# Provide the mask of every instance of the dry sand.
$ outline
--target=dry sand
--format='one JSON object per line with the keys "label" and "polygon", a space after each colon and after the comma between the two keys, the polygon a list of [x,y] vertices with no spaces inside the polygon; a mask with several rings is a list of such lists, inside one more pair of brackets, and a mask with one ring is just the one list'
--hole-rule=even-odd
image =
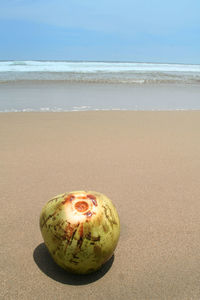
{"label": "dry sand", "polygon": [[[200,299],[200,115],[200,111],[182,112],[132,112],[86,112],[64,113],[8,113],[0,114],[0,180],[1,199],[0,222],[1,243],[0,248],[1,280],[0,299],[53,299],[96,299],[101,300],[142,299]],[[39,215],[43,205],[51,198],[60,193],[79,189],[94,190],[105,193],[112,199],[119,212],[121,223],[121,236],[114,257],[100,272],[84,277],[68,275],[54,264],[49,256],[43,243],[39,228]]]}

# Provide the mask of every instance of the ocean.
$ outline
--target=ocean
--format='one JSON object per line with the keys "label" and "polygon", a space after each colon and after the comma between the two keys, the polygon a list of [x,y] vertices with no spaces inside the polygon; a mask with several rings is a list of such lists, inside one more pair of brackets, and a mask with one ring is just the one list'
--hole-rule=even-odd
{"label": "ocean", "polygon": [[118,62],[81,62],[59,61],[0,61],[0,82],[23,80],[58,80],[71,81],[86,82],[121,83],[141,83],[139,84],[150,83],[200,83],[200,65],[172,64],[148,63]]}
{"label": "ocean", "polygon": [[0,61],[0,112],[25,111],[72,111],[95,110],[177,110],[200,109],[200,65],[147,63],[121,62],[91,62],[53,61]]}

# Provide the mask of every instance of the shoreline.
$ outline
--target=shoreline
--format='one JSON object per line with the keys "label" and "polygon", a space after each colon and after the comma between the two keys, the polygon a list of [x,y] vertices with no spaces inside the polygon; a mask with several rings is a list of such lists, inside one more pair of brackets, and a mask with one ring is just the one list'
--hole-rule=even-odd
{"label": "shoreline", "polygon": [[27,109],[16,111],[0,111],[0,115],[3,114],[15,114],[15,113],[19,114],[23,113],[22,114],[28,113],[28,114],[32,113],[37,114],[43,113],[48,114],[52,113],[54,114],[59,113],[57,114],[66,113],[84,113],[107,112],[133,112],[137,113],[138,112],[149,113],[153,112],[157,113],[178,112],[200,112],[200,109],[183,109],[179,108],[181,109],[157,110],[137,110],[119,109],[103,109],[85,110],[70,110],[66,111],[56,110],[39,110],[41,111],[35,110],[25,110]]}
{"label": "shoreline", "polygon": [[53,82],[33,82],[0,84],[0,112],[11,111],[75,111],[115,110],[128,111],[149,111],[194,110],[200,110],[200,104],[199,100],[200,90],[200,85],[159,85],[145,84],[137,85],[125,84],[73,83]]}
{"label": "shoreline", "polygon": [[154,80],[149,79],[151,80],[140,78],[136,78],[130,79],[126,81],[121,79],[121,82],[120,80],[110,79],[106,80],[90,79],[44,79],[40,78],[42,79],[16,79],[1,81],[0,79],[0,86],[6,85],[9,84],[13,85],[24,84],[24,85],[29,84],[42,84],[40,85],[47,84],[57,84],[57,85],[61,84],[70,85],[70,84],[79,85],[77,84],[84,85],[86,84],[91,85],[106,85],[117,86],[115,85],[124,86],[131,86],[135,87],[146,86],[152,86],[156,87],[156,86],[160,87],[165,86],[163,87],[170,86],[194,86],[199,87],[200,81],[200,80],[187,81],[181,80],[160,80],[156,79]]}

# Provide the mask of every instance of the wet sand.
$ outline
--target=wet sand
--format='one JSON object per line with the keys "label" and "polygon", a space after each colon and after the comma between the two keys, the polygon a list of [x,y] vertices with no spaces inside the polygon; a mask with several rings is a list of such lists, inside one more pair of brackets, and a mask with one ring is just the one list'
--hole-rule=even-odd
{"label": "wet sand", "polygon": [[[200,299],[200,216],[200,111],[154,112],[113,111],[109,112],[28,113],[0,113],[0,181],[1,199],[0,222],[1,243],[0,248],[1,279],[0,298],[5,299],[103,299],[153,299]],[[118,211],[121,222],[121,236],[114,256],[101,271],[85,277],[70,275],[60,269],[53,263],[46,250],[39,229],[39,214],[44,204],[51,198],[61,192],[80,190],[94,190],[104,193],[112,199]]]}
{"label": "wet sand", "polygon": [[113,110],[119,110],[150,111],[186,110],[200,110],[200,103],[199,99],[200,91],[200,85],[186,84],[132,84],[122,83],[115,84],[80,82],[50,81],[28,81],[21,81],[2,83],[0,85],[0,112],[21,112],[39,111],[43,112],[78,111]]}

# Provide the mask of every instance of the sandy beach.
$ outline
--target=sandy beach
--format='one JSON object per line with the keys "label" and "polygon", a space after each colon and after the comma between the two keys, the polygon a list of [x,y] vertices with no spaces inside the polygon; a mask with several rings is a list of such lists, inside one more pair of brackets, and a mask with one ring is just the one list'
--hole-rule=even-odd
{"label": "sandy beach", "polygon": [[[0,228],[1,244],[0,248],[1,282],[0,295],[1,299],[21,300],[44,299],[69,299],[74,300],[83,299],[113,300],[130,299],[149,300],[162,299],[177,300],[200,299],[200,219],[199,215],[200,207],[200,111],[170,111],[166,112],[124,111],[99,111],[95,112],[25,113],[0,113],[0,185],[1,195]],[[111,198],[119,213],[121,224],[121,236],[114,256],[101,271],[84,277],[67,274],[56,266],[49,256],[43,242],[39,227],[39,215],[44,204],[55,195],[73,190],[93,190],[101,192]]]}

